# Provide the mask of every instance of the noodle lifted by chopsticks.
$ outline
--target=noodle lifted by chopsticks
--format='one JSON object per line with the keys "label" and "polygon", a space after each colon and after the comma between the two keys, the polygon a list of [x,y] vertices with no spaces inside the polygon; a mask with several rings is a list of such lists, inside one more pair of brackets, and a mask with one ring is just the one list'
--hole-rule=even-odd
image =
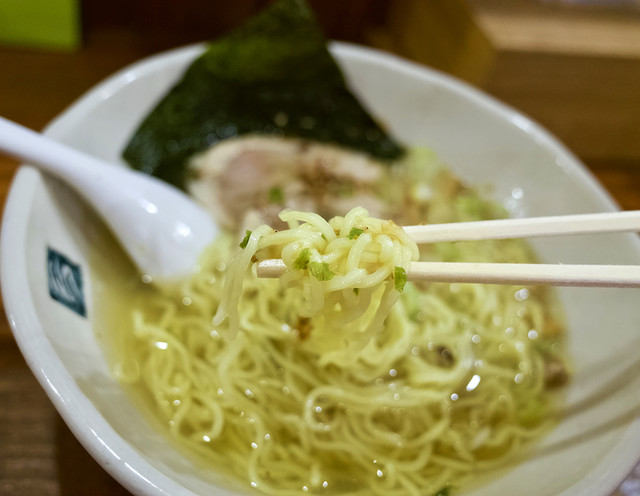
{"label": "noodle lifted by chopsticks", "polygon": [[[224,297],[214,318],[214,325],[220,325],[228,314],[226,337],[231,338],[238,333],[240,316],[237,309],[242,290],[242,282],[249,266],[258,260],[269,258],[282,258],[288,270],[280,280],[284,288],[298,288],[302,290],[304,305],[299,312],[304,329],[340,329],[340,336],[326,336],[337,354],[359,350],[380,329],[406,283],[406,271],[410,263],[419,257],[418,247],[396,223],[369,217],[367,210],[357,206],[343,217],[335,217],[328,222],[317,214],[286,210],[280,214],[281,220],[288,223],[288,229],[277,232],[267,225],[248,232],[240,246],[242,250],[232,261],[226,276]],[[304,339],[306,331],[298,329]]]}

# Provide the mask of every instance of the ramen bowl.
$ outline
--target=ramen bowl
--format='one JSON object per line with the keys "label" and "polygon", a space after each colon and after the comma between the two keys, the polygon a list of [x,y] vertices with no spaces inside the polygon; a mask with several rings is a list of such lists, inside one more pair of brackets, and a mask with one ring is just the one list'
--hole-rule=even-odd
{"label": "ramen bowl", "polygon": [[[7,313],[17,341],[31,369],[74,434],[94,458],[127,489],[138,495],[195,494],[221,495],[247,494],[238,483],[199,466],[171,443],[140,404],[113,377],[105,349],[104,324],[96,310],[98,301],[114,289],[122,262],[97,215],[63,184],[26,166],[20,169],[11,188],[2,227],[2,289]],[[617,210],[615,203],[572,154],[541,127],[519,113],[453,78],[388,54],[348,44],[336,43],[329,46],[356,95],[403,143],[430,147],[469,185],[489,186],[490,196],[516,217],[585,213]],[[573,372],[559,423],[522,461],[462,494],[473,496],[516,494],[523,496],[603,496],[611,494],[637,463],[640,453],[640,339],[637,329],[640,313],[638,290],[563,288],[557,291],[566,316]],[[121,151],[141,120],[204,47],[190,46],[148,58],[123,70],[88,92],[47,127],[46,135],[115,164],[121,162]],[[602,236],[589,235],[539,240],[532,243],[542,261],[551,263],[640,264],[640,243],[635,235],[618,234]]]}

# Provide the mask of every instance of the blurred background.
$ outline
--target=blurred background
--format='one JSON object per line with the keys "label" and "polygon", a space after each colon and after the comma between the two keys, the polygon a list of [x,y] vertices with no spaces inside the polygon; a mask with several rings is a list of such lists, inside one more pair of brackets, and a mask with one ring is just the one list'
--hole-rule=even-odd
{"label": "blurred background", "polygon": [[[640,209],[640,0],[309,0],[327,37],[381,48],[459,77],[525,113],[551,131],[583,161],[625,209]],[[163,3],[156,0],[0,0],[0,115],[39,130],[90,87],[127,64],[163,50],[216,37],[235,27],[271,2],[267,0],[183,0]],[[124,495],[129,494],[99,468],[68,431],[31,374],[17,349],[4,316],[0,316],[0,495]],[[0,156],[0,213],[18,163]]]}

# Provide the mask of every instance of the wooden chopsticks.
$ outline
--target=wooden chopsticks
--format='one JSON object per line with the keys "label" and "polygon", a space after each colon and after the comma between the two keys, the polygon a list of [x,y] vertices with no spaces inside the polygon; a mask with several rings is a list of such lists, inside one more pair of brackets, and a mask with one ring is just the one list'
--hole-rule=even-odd
{"label": "wooden chopsticks", "polygon": [[631,211],[613,212],[513,219],[506,219],[440,224],[406,226],[402,227],[417,244],[421,244],[450,241],[464,241],[488,239],[527,238],[533,237],[596,233],[640,231],[640,211]]}
{"label": "wooden chopsticks", "polygon": [[[412,262],[407,274],[408,280],[421,281],[498,284],[572,286],[585,287],[640,287],[640,266],[630,265],[576,265],[554,264],[420,262]],[[640,210],[619,212],[481,221],[460,223],[408,226],[402,227],[416,243],[421,244],[448,241],[464,241],[488,239],[524,238],[545,236],[640,231]],[[282,260],[264,260],[258,264],[257,271],[258,277],[278,277],[287,269]]]}

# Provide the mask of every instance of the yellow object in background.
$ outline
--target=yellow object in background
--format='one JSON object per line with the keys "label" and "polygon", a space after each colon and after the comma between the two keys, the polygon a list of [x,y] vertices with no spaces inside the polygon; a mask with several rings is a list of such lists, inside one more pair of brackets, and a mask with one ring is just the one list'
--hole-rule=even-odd
{"label": "yellow object in background", "polygon": [[492,70],[495,54],[495,50],[487,36],[476,23],[469,6],[468,0],[393,0],[390,5],[384,26],[369,33],[369,42],[375,46],[414,60],[431,67],[448,73],[476,85],[482,85]]}
{"label": "yellow object in background", "polygon": [[27,47],[60,50],[71,50],[77,48],[81,43],[80,13],[79,0],[0,0],[0,45],[23,46]]}

